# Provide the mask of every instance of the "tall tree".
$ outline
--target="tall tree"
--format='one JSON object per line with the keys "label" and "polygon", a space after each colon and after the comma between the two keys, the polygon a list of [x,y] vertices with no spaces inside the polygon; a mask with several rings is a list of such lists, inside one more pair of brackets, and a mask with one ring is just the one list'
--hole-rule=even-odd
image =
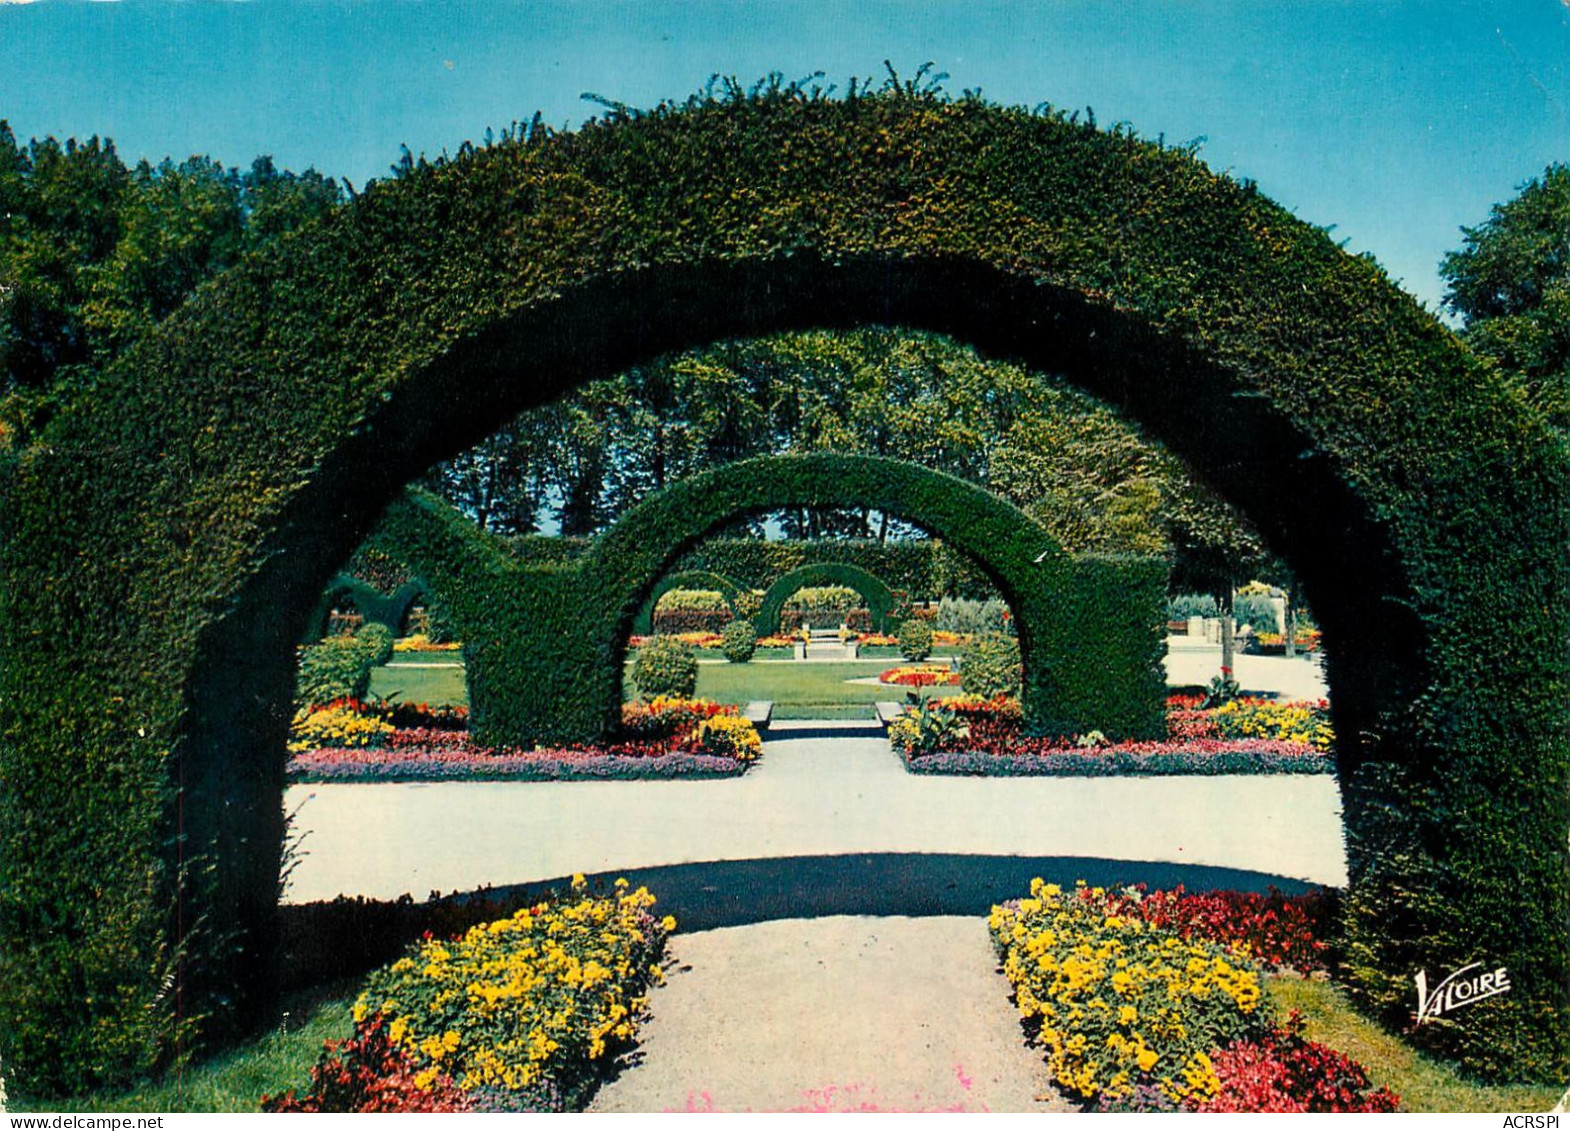
{"label": "tall tree", "polygon": [[1570,428],[1570,166],[1553,163],[1539,177],[1525,183],[1514,199],[1494,206],[1487,220],[1475,228],[1463,228],[1463,248],[1446,255],[1439,268],[1448,285],[1444,306],[1463,317],[1465,339],[1477,350],[1495,360],[1560,429]]}
{"label": "tall tree", "polygon": [[310,170],[300,175],[278,169],[264,156],[243,173],[201,156],[127,168],[110,141],[43,138],[21,146],[7,123],[0,121],[0,445],[23,445],[46,422],[55,405],[90,390],[95,373],[177,307],[203,281],[234,263],[241,255],[323,214],[341,201],[337,184]]}

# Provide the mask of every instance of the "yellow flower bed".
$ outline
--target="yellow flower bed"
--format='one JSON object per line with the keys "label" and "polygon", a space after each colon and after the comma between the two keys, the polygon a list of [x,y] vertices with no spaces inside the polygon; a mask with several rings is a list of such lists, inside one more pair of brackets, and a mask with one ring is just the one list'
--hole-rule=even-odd
{"label": "yellow flower bed", "polygon": [[1137,919],[1108,913],[1104,890],[1079,888],[1072,894],[1036,878],[1029,898],[993,908],[988,924],[1023,1018],[1040,1025],[1036,1040],[1046,1051],[1050,1077],[1070,1094],[1086,1100],[1126,1097],[1140,1083],[1154,1083],[1173,1102],[1212,1097],[1219,1087],[1208,1053],[1232,1040],[1260,1031],[1264,1024],[1259,973],[1247,956],[1212,943],[1190,941]]}
{"label": "yellow flower bed", "polygon": [[298,711],[291,723],[288,751],[298,753],[325,747],[367,748],[380,746],[396,729],[393,725],[377,717],[361,713],[345,703],[334,703],[317,709]]}
{"label": "yellow flower bed", "polygon": [[392,646],[394,652],[445,652],[456,651],[461,648],[461,642],[450,642],[432,643],[426,634],[418,633],[396,640]]}
{"label": "yellow flower bed", "polygon": [[1230,701],[1213,710],[1212,719],[1220,735],[1229,738],[1257,738],[1302,743],[1322,752],[1330,752],[1334,742],[1334,733],[1328,718],[1328,708],[1323,703],[1301,702],[1278,702],[1270,700],[1241,698]]}
{"label": "yellow flower bed", "polygon": [[629,892],[625,880],[618,880],[614,896],[587,895],[581,876],[575,877],[570,897],[524,909],[512,917],[475,927],[456,940],[421,942],[404,957],[372,975],[352,1011],[357,1022],[379,1011],[389,1020],[389,1037],[422,1068],[416,1082],[423,1087],[444,1073],[465,1089],[492,1087],[520,1093],[552,1083],[564,1096],[583,1095],[597,1078],[601,1061],[615,1042],[631,1040],[644,1010],[646,986],[661,979],[659,960],[674,919],[655,920],[649,909],[656,901],[643,887]]}
{"label": "yellow flower bed", "polygon": [[755,761],[761,753],[762,740],[752,722],[738,715],[717,715],[701,721],[694,734],[694,741],[705,753],[734,758],[737,762],[748,763]]}

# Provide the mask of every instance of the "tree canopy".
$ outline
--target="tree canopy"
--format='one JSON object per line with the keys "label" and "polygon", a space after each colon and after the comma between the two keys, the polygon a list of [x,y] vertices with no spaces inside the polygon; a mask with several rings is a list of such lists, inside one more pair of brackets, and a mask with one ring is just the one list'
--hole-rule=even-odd
{"label": "tree canopy", "polygon": [[1444,306],[1463,317],[1465,338],[1473,348],[1493,359],[1519,383],[1528,396],[1561,430],[1570,426],[1570,165],[1552,164],[1539,177],[1526,182],[1514,199],[1494,206],[1487,220],[1473,228],[1463,228],[1463,247],[1445,256],[1439,270],[1448,285]]}
{"label": "tree canopy", "polygon": [[[1176,548],[1186,585],[1213,587],[1223,575],[1266,569],[1268,555],[1235,512],[1192,478],[1182,464],[1103,404],[1064,383],[933,334],[879,327],[844,331],[814,331],[722,343],[633,368],[613,379],[589,384],[556,404],[525,413],[486,441],[436,469],[428,484],[487,529],[502,533],[534,533],[544,518],[566,535],[593,535],[652,492],[685,477],[749,456],[824,451],[896,457],[988,487],[1026,512],[1072,552],[1160,553]],[[776,517],[786,536],[884,538],[903,527],[878,513],[797,508]]]}
{"label": "tree canopy", "polygon": [[247,171],[227,167],[205,156],[126,166],[108,139],[45,139],[19,144],[8,123],[0,119],[0,443],[25,443],[42,419],[77,392],[91,387],[93,375],[170,313],[205,280],[235,263],[242,255],[324,213],[342,200],[338,184],[311,169],[298,174],[276,168],[270,157],[258,157]]}

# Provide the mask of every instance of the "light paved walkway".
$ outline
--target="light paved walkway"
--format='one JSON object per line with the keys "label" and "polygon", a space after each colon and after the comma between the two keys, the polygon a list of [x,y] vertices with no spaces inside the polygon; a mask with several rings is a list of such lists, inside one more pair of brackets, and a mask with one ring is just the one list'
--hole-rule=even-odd
{"label": "light paved walkway", "polygon": [[[1329,695],[1319,654],[1289,658],[1236,654],[1234,676],[1245,690],[1277,692],[1290,699],[1327,699]],[[1168,649],[1165,660],[1168,683],[1174,686],[1194,685],[1205,686],[1219,674],[1221,663],[1221,645],[1195,643],[1184,637],[1168,637]]]}
{"label": "light paved walkway", "polygon": [[1019,1112],[1064,1110],[1063,1100],[1037,1101],[1050,1093],[1041,1054],[1025,1048],[1018,1018],[980,918],[833,917],[780,921],[673,936],[669,947],[676,964],[650,998],[652,1016],[642,1032],[635,1063],[598,1094],[591,1112],[723,1111],[920,1111]]}
{"label": "light paved walkway", "polygon": [[858,724],[774,723],[760,764],[741,779],[657,782],[348,784],[290,786],[284,799],[305,839],[286,899],[300,903],[349,893],[389,899],[589,873],[693,862],[865,853],[946,853],[1009,856],[1071,856],[1229,866],[1325,884],[1343,885],[1346,878],[1338,793],[1330,776],[998,779],[916,776],[906,773],[874,724],[862,725],[857,737],[825,737],[857,732]]}

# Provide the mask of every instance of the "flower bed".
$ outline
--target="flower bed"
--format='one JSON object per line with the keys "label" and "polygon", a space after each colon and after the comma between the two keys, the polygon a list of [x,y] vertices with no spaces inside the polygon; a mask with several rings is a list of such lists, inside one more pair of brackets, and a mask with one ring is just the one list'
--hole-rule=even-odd
{"label": "flower bed", "polygon": [[461,642],[432,642],[426,634],[418,633],[394,641],[392,647],[394,652],[404,653],[408,652],[421,653],[429,652],[438,653],[454,652],[461,648]]}
{"label": "flower bed", "polygon": [[961,679],[959,673],[953,671],[946,665],[919,665],[897,667],[883,671],[878,678],[881,683],[891,685],[915,688],[934,686],[954,686],[959,684]]}
{"label": "flower bed", "polygon": [[341,782],[645,780],[734,777],[745,772],[746,764],[728,756],[677,751],[649,754],[645,747],[629,744],[586,750],[551,750],[517,751],[470,747],[466,735],[448,747],[389,748],[369,750],[318,749],[292,755],[287,767],[289,781],[304,783]]}
{"label": "flower bed", "polygon": [[[925,727],[895,725],[890,730],[891,742],[910,773],[980,776],[1046,776],[1316,774],[1334,772],[1324,704],[1278,704],[1268,701],[1242,700],[1240,709],[1203,710],[1196,697],[1173,697],[1168,704],[1168,739],[1163,742],[1110,742],[1098,733],[1071,737],[1034,737],[1023,735],[1018,700],[959,696],[922,705],[921,715],[929,717]],[[956,725],[940,726],[944,714],[951,714]]]}
{"label": "flower bed", "polygon": [[1032,1043],[1044,1050],[1050,1076],[1064,1093],[1102,1111],[1391,1111],[1399,1101],[1388,1090],[1373,1090],[1362,1068],[1335,1051],[1301,1038],[1296,1016],[1279,1023],[1260,992],[1261,959],[1266,951],[1303,965],[1318,962],[1317,940],[1305,932],[1327,912],[1322,897],[1245,896],[1235,892],[1200,895],[1078,888],[1070,894],[1037,878],[1027,898],[994,907],[988,924]]}
{"label": "flower bed", "polygon": [[265,1111],[557,1111],[582,1109],[603,1079],[615,1053],[631,1044],[646,1008],[646,988],[661,978],[660,962],[673,919],[653,917],[654,896],[619,879],[613,896],[591,896],[578,876],[568,896],[551,899],[448,940],[424,939],[396,962],[370,975],[354,1008],[355,1034],[348,1042],[328,1042],[306,1094],[263,1098]]}
{"label": "flower bed", "polygon": [[[660,638],[675,640],[694,648],[718,649],[724,641],[721,633],[710,631],[692,631],[673,634],[660,634]],[[636,650],[655,637],[635,635],[628,638],[628,650]]]}
{"label": "flower bed", "polygon": [[740,775],[761,754],[761,737],[733,706],[708,701],[659,697],[647,704],[625,705],[621,732],[613,742],[580,748],[516,750],[472,746],[466,728],[466,712],[456,709],[343,700],[297,718],[287,772],[293,782],[480,780],[630,780],[725,777]]}
{"label": "flower bed", "polygon": [[801,642],[799,636],[783,634],[776,634],[758,638],[757,645],[758,649],[773,649],[794,650],[795,646]]}

